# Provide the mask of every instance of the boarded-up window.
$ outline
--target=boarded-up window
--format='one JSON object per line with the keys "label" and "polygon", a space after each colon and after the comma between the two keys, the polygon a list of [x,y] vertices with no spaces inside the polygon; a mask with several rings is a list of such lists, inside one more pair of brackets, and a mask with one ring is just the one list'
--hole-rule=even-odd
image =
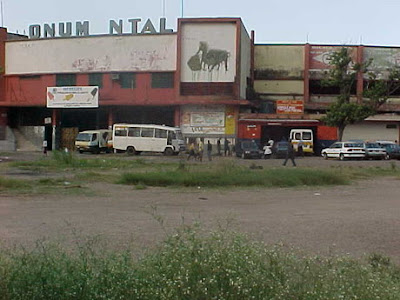
{"label": "boarded-up window", "polygon": [[170,72],[165,72],[161,73],[153,73],[152,76],[152,80],[151,84],[152,88],[173,88],[174,86],[174,73]]}
{"label": "boarded-up window", "polygon": [[119,79],[121,87],[122,88],[132,89],[136,88],[136,74],[134,73],[119,73]]}
{"label": "boarded-up window", "polygon": [[56,77],[56,86],[76,86],[76,74],[57,74]]}
{"label": "boarded-up window", "polygon": [[89,75],[89,86],[99,86],[97,87],[102,88],[103,84],[103,74],[101,73],[92,73],[90,74]]}

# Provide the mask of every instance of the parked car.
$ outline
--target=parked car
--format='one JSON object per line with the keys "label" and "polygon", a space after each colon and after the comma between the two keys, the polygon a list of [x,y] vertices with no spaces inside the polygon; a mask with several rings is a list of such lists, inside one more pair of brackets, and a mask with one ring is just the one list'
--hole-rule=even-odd
{"label": "parked car", "polygon": [[379,141],[375,142],[377,143],[386,149],[387,154],[386,158],[389,159],[400,159],[400,146],[395,143],[391,141]]}
{"label": "parked car", "polygon": [[365,157],[365,149],[363,143],[357,142],[336,142],[333,144],[328,148],[326,148],[321,151],[321,155],[326,159],[331,158],[337,158],[341,160],[352,159],[352,158],[359,159],[364,159]]}
{"label": "parked car", "polygon": [[289,143],[288,141],[280,141],[276,143],[275,142],[273,149],[273,157],[278,158],[282,158],[286,157],[287,151],[288,151]]}
{"label": "parked car", "polygon": [[368,159],[386,159],[388,158],[388,154],[387,153],[386,148],[377,143],[376,143],[366,142],[368,143],[364,143],[365,153],[365,158]]}
{"label": "parked car", "polygon": [[236,156],[244,159],[249,158],[261,158],[264,152],[260,150],[256,142],[252,141],[239,141],[236,145],[235,150]]}

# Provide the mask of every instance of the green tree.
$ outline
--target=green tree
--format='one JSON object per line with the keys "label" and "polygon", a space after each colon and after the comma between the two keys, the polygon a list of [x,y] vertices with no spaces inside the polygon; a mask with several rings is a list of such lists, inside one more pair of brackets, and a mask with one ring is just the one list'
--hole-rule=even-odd
{"label": "green tree", "polygon": [[[353,61],[348,48],[342,47],[341,49],[332,53],[329,57],[329,64],[332,66],[322,84],[326,86],[333,86],[339,88],[339,94],[336,102],[331,104],[326,115],[322,120],[327,126],[333,126],[338,128],[338,137],[341,141],[344,131],[347,125],[364,120],[366,118],[376,113],[380,106],[386,103],[387,99],[400,88],[400,68],[397,66],[389,70],[389,74],[387,80],[379,79],[376,73],[367,71],[372,62],[372,59],[362,64]],[[357,77],[360,73],[364,76],[367,75],[369,79],[364,89],[363,99],[362,103],[351,102],[351,93],[356,84]]]}

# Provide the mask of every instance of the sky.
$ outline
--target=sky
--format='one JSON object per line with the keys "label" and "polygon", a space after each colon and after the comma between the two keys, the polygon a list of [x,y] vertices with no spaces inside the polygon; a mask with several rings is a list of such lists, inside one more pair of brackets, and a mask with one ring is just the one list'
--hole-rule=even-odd
{"label": "sky", "polygon": [[378,0],[302,0],[248,0],[244,1],[230,0],[203,0],[199,1],[187,0],[117,0],[107,1],[99,0],[95,1],[81,0],[1,0],[3,9],[1,23],[9,32],[28,33],[30,25],[37,24],[51,23],[89,21],[90,25],[90,34],[108,34],[109,20],[123,20],[125,29],[129,27],[128,19],[140,18],[139,31],[149,17],[157,29],[160,17],[167,17],[167,28],[176,29],[177,19],[182,17],[240,17],[249,33],[254,29],[256,44],[303,44],[307,42],[311,44],[400,46],[400,13],[400,1]]}

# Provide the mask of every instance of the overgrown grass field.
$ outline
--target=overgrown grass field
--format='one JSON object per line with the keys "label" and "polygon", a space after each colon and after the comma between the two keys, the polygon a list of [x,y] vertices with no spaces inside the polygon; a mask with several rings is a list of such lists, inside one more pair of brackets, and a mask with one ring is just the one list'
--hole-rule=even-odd
{"label": "overgrown grass field", "polygon": [[81,158],[70,152],[69,153],[53,151],[51,157],[32,161],[14,162],[3,164],[11,168],[30,171],[43,177],[37,180],[34,175],[31,179],[19,180],[0,177],[0,191],[27,192],[53,192],[59,189],[74,191],[71,187],[84,188],[86,184],[94,182],[103,182],[133,185],[139,189],[143,189],[148,186],[175,187],[219,187],[223,188],[242,187],[286,187],[307,186],[340,185],[348,184],[357,179],[370,178],[374,176],[399,176],[400,172],[393,163],[389,168],[371,167],[353,168],[344,166],[325,168],[286,168],[278,167],[264,168],[254,165],[249,167],[237,164],[233,161],[220,162],[213,164],[189,164],[184,161],[153,161],[142,158],[129,159],[125,157]]}
{"label": "overgrown grass field", "polygon": [[59,246],[41,241],[34,250],[18,249],[0,251],[0,299],[19,300],[109,299],[171,300],[192,299],[261,299],[298,300],[319,299],[324,300],[335,299],[390,300],[400,299],[400,269],[391,263],[389,259],[378,254],[373,254],[362,262],[345,257],[310,257],[304,256],[295,251],[265,245],[251,240],[243,234],[221,229],[207,234],[203,232],[199,226],[194,225],[181,228],[157,247],[139,255],[129,250],[110,251],[104,252],[102,247],[92,240],[67,251]]}

